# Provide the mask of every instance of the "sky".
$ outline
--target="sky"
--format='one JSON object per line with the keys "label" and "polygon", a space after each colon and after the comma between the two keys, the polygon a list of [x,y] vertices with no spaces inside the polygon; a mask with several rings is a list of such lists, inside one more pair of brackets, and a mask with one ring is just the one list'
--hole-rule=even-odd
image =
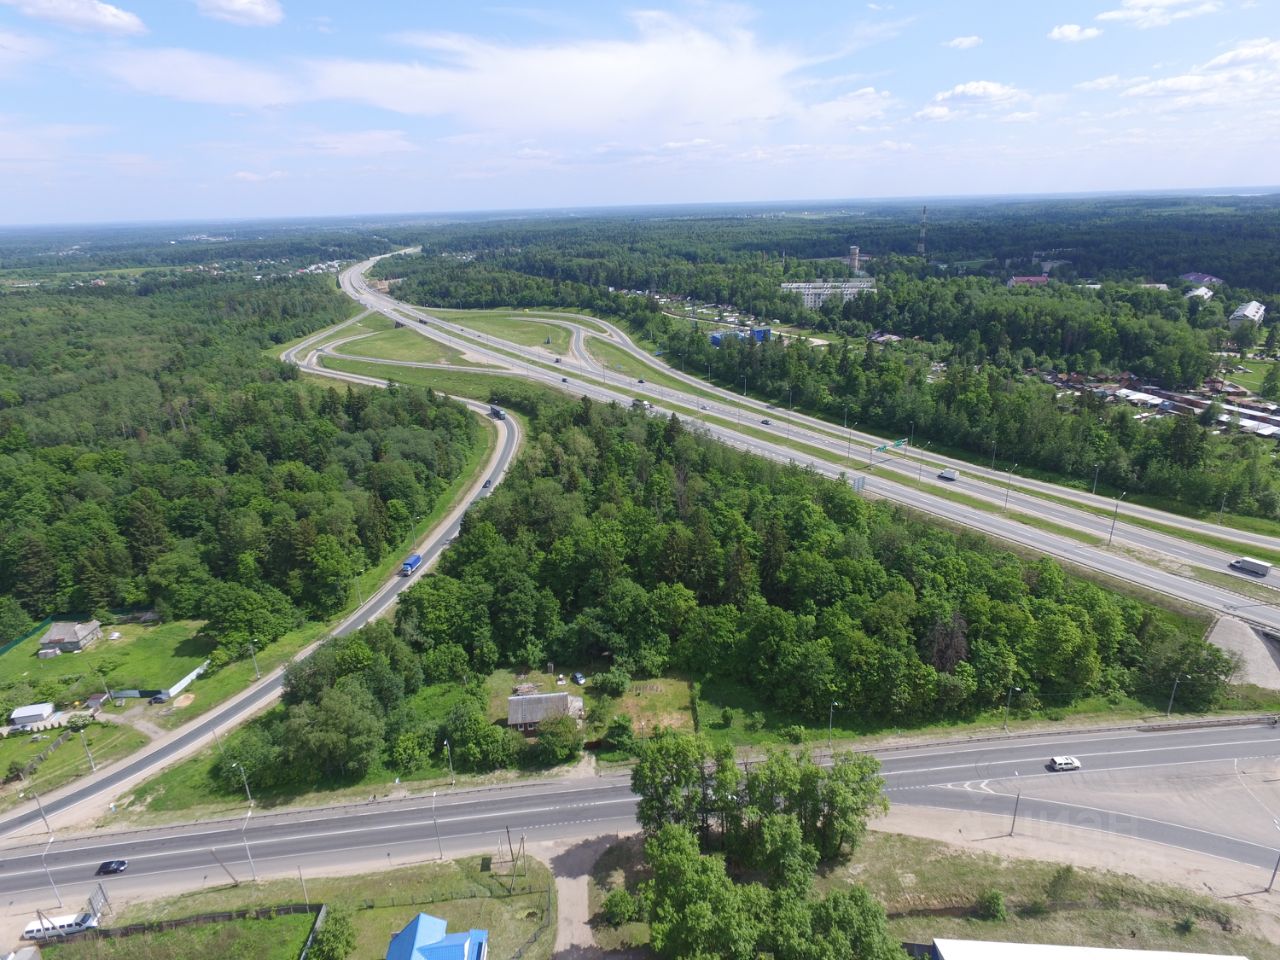
{"label": "sky", "polygon": [[620,3],[604,0],[425,2],[414,0],[0,0],[0,223],[21,224],[577,207],[609,205],[1246,187],[1280,180],[1280,0],[949,0]]}

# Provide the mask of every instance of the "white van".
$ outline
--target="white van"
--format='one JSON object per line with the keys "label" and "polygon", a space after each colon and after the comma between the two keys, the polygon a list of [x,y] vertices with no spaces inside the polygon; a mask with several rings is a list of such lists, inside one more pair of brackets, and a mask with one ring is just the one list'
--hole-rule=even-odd
{"label": "white van", "polygon": [[24,928],[23,939],[39,941],[54,939],[88,931],[98,926],[98,919],[94,914],[86,912],[76,915],[67,915],[37,919]]}
{"label": "white van", "polygon": [[953,482],[958,480],[959,476],[958,470],[951,468],[947,468],[938,473],[938,478],[944,480]]}

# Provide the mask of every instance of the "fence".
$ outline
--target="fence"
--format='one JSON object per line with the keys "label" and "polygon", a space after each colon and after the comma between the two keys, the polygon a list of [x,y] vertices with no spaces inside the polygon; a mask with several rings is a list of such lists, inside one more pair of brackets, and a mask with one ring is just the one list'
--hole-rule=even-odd
{"label": "fence", "polygon": [[53,618],[47,618],[39,624],[19,637],[0,646],[0,656],[27,640],[41,633],[53,623]]}
{"label": "fence", "polygon": [[294,903],[249,910],[214,912],[174,919],[133,924],[120,927],[102,928],[62,937],[59,942],[70,942],[92,938],[113,939],[147,933],[161,932],[189,926],[212,923],[221,923],[246,919],[269,919],[277,916],[319,912],[324,906]]}
{"label": "fence", "polygon": [[328,910],[327,903],[320,906],[306,940],[299,954],[299,960],[306,960],[318,932],[322,926],[327,915]]}
{"label": "fence", "polygon": [[536,944],[544,932],[551,927],[552,907],[552,888],[549,887],[546,892],[546,905],[544,909],[542,921],[525,942],[513,953],[513,960],[521,960],[527,950]]}
{"label": "fence", "polygon": [[31,758],[17,773],[17,777],[11,776],[8,771],[3,771],[4,783],[19,777],[26,780],[51,754],[54,750],[66,743],[72,735],[71,730],[65,730],[56,739],[43,750]]}

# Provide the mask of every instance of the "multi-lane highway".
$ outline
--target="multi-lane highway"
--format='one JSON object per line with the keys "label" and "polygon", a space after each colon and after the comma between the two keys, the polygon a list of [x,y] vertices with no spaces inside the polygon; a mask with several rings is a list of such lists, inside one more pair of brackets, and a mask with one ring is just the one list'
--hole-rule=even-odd
{"label": "multi-lane highway", "polygon": [[[959,742],[877,751],[892,803],[981,812],[1010,818],[1018,792],[1019,822],[1043,821],[1120,834],[1266,871],[1276,862],[1280,839],[1267,810],[1279,791],[1267,785],[1280,769],[1280,734],[1269,724],[1160,731],[1130,731],[1023,736],[988,742]],[[105,881],[120,894],[163,887],[177,891],[228,880],[219,860],[239,880],[258,873],[321,872],[346,863],[397,864],[504,846],[507,833],[530,842],[590,837],[635,829],[634,802],[626,772],[584,780],[550,780],[292,813],[257,813],[230,820],[32,844],[8,850],[0,864],[0,896],[13,905],[51,906],[55,887],[65,902],[80,901],[97,881],[93,870],[105,859],[129,859],[128,874]],[[1161,783],[1174,784],[1185,771],[1194,771],[1199,784],[1215,782],[1236,792],[1237,802],[1213,824],[1180,822],[1178,812],[1158,799]],[[1126,775],[1140,777],[1157,794],[1144,813],[1107,792]],[[1066,774],[1047,771],[1048,757],[1063,754],[1078,756],[1084,769]],[[1256,770],[1255,784],[1239,784],[1243,766]]]}
{"label": "multi-lane highway", "polygon": [[[406,324],[406,328],[491,364],[493,371],[515,374],[597,400],[627,403],[646,397],[658,413],[673,412],[697,422],[716,439],[766,457],[799,463],[831,477],[861,472],[866,492],[1031,548],[1080,567],[1280,632],[1280,607],[1247,594],[1257,579],[1229,572],[1228,564],[1236,555],[1164,532],[1123,522],[1112,501],[1048,484],[1029,483],[956,461],[912,451],[909,455],[876,454],[869,448],[883,441],[734,394],[663,365],[639,348],[618,328],[594,318],[577,323],[571,315],[557,314],[538,321],[566,325],[574,331],[571,357],[557,365],[551,353],[480,333],[374,290],[364,279],[372,259],[348,269],[341,277],[344,290],[364,306]],[[1280,553],[1280,540],[1176,517],[1146,508],[1124,510],[1160,521],[1169,527],[1211,534],[1226,542]],[[590,355],[585,340],[603,338],[655,372],[655,380],[680,383],[681,389],[619,376]],[[960,469],[962,482],[952,486],[934,476],[944,466]],[[311,369],[324,370],[324,356],[314,351],[299,361]],[[874,471],[861,471],[869,456],[876,456]],[[1219,574],[1213,580],[1195,576],[1197,569]],[[947,498],[948,491],[962,490],[965,499]],[[1112,511],[1103,516],[1093,511],[1102,507]],[[1242,588],[1231,587],[1233,575]]]}

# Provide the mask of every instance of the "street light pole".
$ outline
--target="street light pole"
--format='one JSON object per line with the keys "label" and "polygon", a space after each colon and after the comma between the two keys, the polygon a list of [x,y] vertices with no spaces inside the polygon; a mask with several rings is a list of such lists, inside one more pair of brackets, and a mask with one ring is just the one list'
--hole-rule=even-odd
{"label": "street light pole", "polygon": [[49,840],[41,854],[42,866],[45,872],[51,887],[57,899],[59,908],[64,907],[64,903],[47,863],[47,854],[51,845],[55,838],[51,830]]}
{"label": "street light pole", "polygon": [[1095,463],[1095,475],[1093,481],[1092,490],[1092,494],[1096,495],[1097,486],[1100,467],[1101,463]]}
{"label": "street light pole", "polygon": [[1015,686],[1011,686],[1008,692],[1004,713],[1003,729],[1005,733],[1009,733],[1008,720],[1008,716],[1011,704],[1012,695],[1016,692],[1021,692],[1021,688]]}
{"label": "street light pole", "polygon": [[1220,525],[1222,524],[1224,509],[1225,511],[1225,501],[1228,494],[1224,491],[1221,501],[1220,506],[1218,524]]}
{"label": "street light pole", "polygon": [[87,743],[84,732],[82,729],[79,733],[85,751],[91,767],[91,772],[96,772],[96,764]]}
{"label": "street light pole", "polygon": [[255,641],[251,638],[248,642],[249,648],[255,671],[256,679],[260,679],[261,677],[260,671],[256,660]]}
{"label": "street light pole", "polygon": [[443,861],[443,853],[442,846],[436,813],[436,791],[433,791],[432,798],[432,813],[437,839],[439,858]]}
{"label": "street light pole", "polygon": [[240,762],[233,761],[232,766],[236,768],[241,774],[246,793],[247,800],[250,806],[252,806],[253,801],[247,780],[247,776],[243,767]]}
{"label": "street light pole", "polygon": [[1118,511],[1121,502],[1127,494],[1127,490],[1120,495],[1120,496],[1116,498],[1115,510],[1113,514],[1113,520],[1110,529],[1108,540],[1108,547],[1112,544],[1116,522],[1118,518]]}
{"label": "street light pole", "polygon": [[994,470],[995,461],[996,457],[996,453],[997,445],[995,439],[992,442],[992,452],[991,469]]}
{"label": "street light pole", "polygon": [[931,444],[931,440],[924,445],[921,457],[919,461],[918,482],[922,482],[923,467],[924,465],[923,451],[927,450]]}
{"label": "street light pole", "polygon": [[456,785],[456,779],[454,775],[454,771],[452,765],[450,744],[448,740],[444,740],[444,746],[448,763],[451,781],[451,785]]}
{"label": "street light pole", "polygon": [[832,701],[829,708],[829,750],[833,749],[833,717],[834,709],[842,705],[837,701]]}
{"label": "street light pole", "polygon": [[1167,707],[1166,714],[1166,718],[1170,717],[1173,704],[1180,681],[1184,679],[1190,679],[1190,675],[1175,675],[1172,691]]}
{"label": "street light pole", "polygon": [[1008,502],[1011,490],[1011,483],[1012,475],[1018,464],[1015,462],[1008,472],[1006,491],[1006,496],[1004,500],[1004,504],[1003,509],[1007,511]]}

